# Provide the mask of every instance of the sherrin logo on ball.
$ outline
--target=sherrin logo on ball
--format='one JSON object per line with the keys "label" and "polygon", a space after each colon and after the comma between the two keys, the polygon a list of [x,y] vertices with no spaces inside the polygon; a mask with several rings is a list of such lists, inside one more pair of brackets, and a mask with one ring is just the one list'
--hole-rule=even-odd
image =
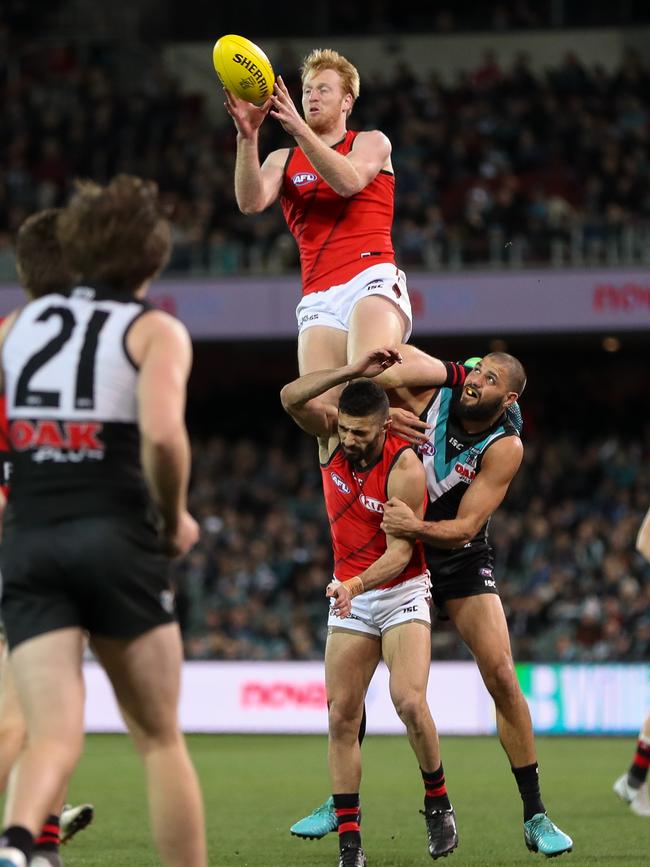
{"label": "sherrin logo on ball", "polygon": [[254,43],[242,36],[228,34],[218,39],[213,50],[213,64],[222,85],[235,96],[258,105],[263,104],[272,93],[275,77],[271,64],[264,52]]}

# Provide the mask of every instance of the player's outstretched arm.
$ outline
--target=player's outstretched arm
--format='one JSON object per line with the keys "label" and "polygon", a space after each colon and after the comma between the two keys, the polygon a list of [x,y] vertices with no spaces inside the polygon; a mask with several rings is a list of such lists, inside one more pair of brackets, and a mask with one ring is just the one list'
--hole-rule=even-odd
{"label": "player's outstretched arm", "polygon": [[401,388],[410,389],[427,389],[443,387],[457,387],[463,384],[468,371],[464,365],[454,362],[440,360],[409,344],[400,345],[399,350],[403,357],[403,363],[401,367],[387,370],[379,377],[378,382],[384,389],[395,391]]}
{"label": "player's outstretched arm", "polygon": [[643,557],[650,562],[650,508],[645,516],[638,533],[636,541],[636,547]]}
{"label": "player's outstretched arm", "polygon": [[160,510],[171,554],[182,554],[191,548],[198,539],[198,526],[187,510],[187,494],[191,462],[189,441],[184,419],[187,381],[189,376],[192,354],[190,338],[184,326],[172,317],[160,311],[152,311],[142,316],[133,326],[127,337],[128,349],[139,368],[138,389],[138,408],[143,472],[152,498]]}
{"label": "player's outstretched arm", "polygon": [[238,98],[228,91],[224,90],[226,98],[225,107],[233,119],[237,130],[237,145],[235,169],[235,193],[238,206],[243,214],[254,214],[259,213],[269,207],[279,196],[288,149],[282,149],[271,153],[260,166],[258,138],[259,130],[271,107],[270,99],[261,108]]}
{"label": "player's outstretched arm", "polygon": [[[326,595],[336,599],[332,609],[337,616],[344,618],[349,614],[351,599],[358,594],[372,589],[401,575],[412,557],[414,540],[386,533],[386,551],[367,569],[358,576],[341,583],[333,582],[327,586]],[[411,449],[406,449],[399,457],[389,475],[387,486],[388,495],[393,498],[399,497],[407,506],[413,515],[420,519],[423,513],[426,489],[426,479],[424,467]]]}
{"label": "player's outstretched arm", "polygon": [[317,399],[331,389],[356,378],[362,377],[373,378],[388,367],[401,362],[401,356],[396,350],[389,348],[380,348],[372,351],[356,362],[334,369],[316,371],[302,376],[283,387],[280,396],[283,407],[303,430],[322,439],[329,437],[336,431],[338,413],[335,405]]}
{"label": "player's outstretched arm", "polygon": [[388,162],[391,151],[391,144],[387,137],[377,130],[360,133],[355,140],[351,152],[347,155],[340,154],[319,138],[300,115],[281,77],[278,76],[271,99],[272,104],[271,116],[279,121],[287,133],[293,136],[314,167],[333,190],[343,197],[349,197],[359,192],[367,186]]}
{"label": "player's outstretched arm", "polygon": [[385,504],[384,519],[382,525],[386,532],[405,538],[418,539],[439,548],[450,549],[461,547],[471,541],[502,501],[523,457],[523,448],[520,438],[512,436],[499,440],[485,453],[480,471],[461,499],[456,519],[428,522],[418,518],[401,499],[391,499]]}

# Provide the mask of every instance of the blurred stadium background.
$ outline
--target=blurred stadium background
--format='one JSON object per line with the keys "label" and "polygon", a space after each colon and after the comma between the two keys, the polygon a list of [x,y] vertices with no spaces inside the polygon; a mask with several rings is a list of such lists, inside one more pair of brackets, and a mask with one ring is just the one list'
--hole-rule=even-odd
{"label": "blurred stadium background", "polygon": [[[397,188],[394,236],[400,264],[407,272],[415,306],[414,342],[440,357],[459,359],[503,347],[523,360],[530,377],[523,403],[526,460],[492,526],[499,582],[521,676],[540,733],[635,733],[650,702],[650,568],[634,551],[634,537],[649,503],[650,171],[650,6],[641,0],[517,0],[348,4],[342,0],[305,7],[289,0],[272,10],[260,0],[248,0],[245,9],[201,0],[112,0],[4,0],[0,13],[0,314],[20,303],[11,245],[18,225],[33,210],[65,203],[75,176],[105,181],[121,170],[157,179],[174,225],[175,255],[152,297],[189,324],[197,353],[187,410],[194,443],[192,506],[203,527],[202,543],[179,568],[179,606],[188,662],[185,720],[188,729],[226,731],[323,731],[326,719],[321,664],[325,635],[324,587],[330,578],[330,553],[315,448],[283,415],[277,393],[296,372],[293,310],[299,294],[296,251],[277,207],[255,218],[238,213],[233,190],[235,135],[211,66],[211,43],[224,32],[242,33],[261,44],[297,99],[299,60],[311,46],[337,47],[359,66],[362,94],[350,120],[356,128],[380,127],[392,139]],[[443,622],[433,630],[435,710],[444,732],[493,732],[492,712],[465,648]],[[89,728],[120,728],[101,679],[90,665]],[[370,731],[399,730],[379,683],[370,701]],[[270,120],[264,127],[262,151],[288,144],[282,129]]]}

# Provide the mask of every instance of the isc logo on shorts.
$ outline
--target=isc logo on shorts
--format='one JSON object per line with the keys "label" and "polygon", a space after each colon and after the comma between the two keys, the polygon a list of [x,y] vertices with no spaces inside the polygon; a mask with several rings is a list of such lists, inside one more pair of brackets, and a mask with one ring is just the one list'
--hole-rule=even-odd
{"label": "isc logo on shorts", "polygon": [[296,187],[307,185],[314,182],[318,180],[318,176],[311,172],[299,172],[292,176],[292,181]]}

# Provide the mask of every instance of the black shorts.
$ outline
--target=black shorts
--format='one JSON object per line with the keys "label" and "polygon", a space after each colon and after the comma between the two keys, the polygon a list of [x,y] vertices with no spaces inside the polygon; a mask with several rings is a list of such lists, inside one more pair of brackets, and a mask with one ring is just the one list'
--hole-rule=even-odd
{"label": "black shorts", "polygon": [[3,580],[2,615],[10,649],[26,640],[64,627],[79,627],[94,635],[127,640],[175,620],[174,601],[170,583],[170,561],[154,528],[143,519],[94,517],[29,528],[7,527],[0,549],[0,566]]}
{"label": "black shorts", "polygon": [[427,557],[427,564],[431,574],[432,590],[432,600],[440,614],[444,617],[447,600],[486,594],[499,594],[493,572],[493,559],[489,551],[479,556],[469,556],[464,560],[456,555],[452,564],[439,557]]}

